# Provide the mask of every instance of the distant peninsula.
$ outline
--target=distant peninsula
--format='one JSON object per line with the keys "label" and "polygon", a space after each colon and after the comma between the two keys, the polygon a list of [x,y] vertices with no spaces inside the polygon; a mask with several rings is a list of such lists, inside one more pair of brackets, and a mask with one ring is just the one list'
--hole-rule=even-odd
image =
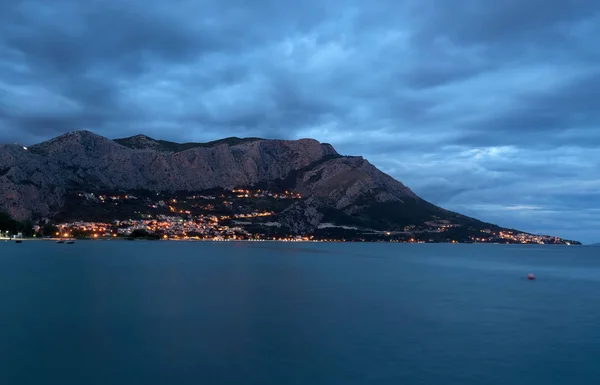
{"label": "distant peninsula", "polygon": [[580,244],[578,242],[547,235],[536,235],[501,227],[443,209],[419,197],[405,185],[379,170],[362,157],[341,155],[331,145],[311,139],[289,140],[269,140],[257,138],[228,138],[206,143],[177,143],[153,139],[143,135],[113,140],[85,131],[75,131],[33,146],[0,145],[0,209],[21,223],[31,221],[38,236],[58,236],[98,238],[147,237],[159,239],[260,240],[299,240],[485,243]]}

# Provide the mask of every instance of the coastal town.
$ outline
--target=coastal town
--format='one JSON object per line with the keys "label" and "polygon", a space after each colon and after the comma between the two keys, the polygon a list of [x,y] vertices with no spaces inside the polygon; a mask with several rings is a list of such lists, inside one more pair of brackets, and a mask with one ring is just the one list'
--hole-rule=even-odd
{"label": "coastal town", "polygon": [[[256,225],[267,229],[280,227],[277,222],[272,221],[277,214],[272,210],[258,209],[256,204],[251,207],[245,204],[249,201],[291,201],[303,198],[300,194],[286,190],[280,192],[258,189],[235,189],[228,191],[222,191],[219,195],[202,194],[167,198],[160,196],[156,199],[144,198],[129,194],[108,194],[78,193],[76,197],[89,204],[123,206],[133,202],[143,202],[143,204],[133,204],[140,209],[132,213],[133,218],[96,221],[80,220],[58,223],[53,236],[65,238],[109,239],[114,238],[142,238],[168,240],[209,240],[213,241],[246,240],[308,241],[315,240],[315,236],[285,235],[279,234],[270,236],[266,234],[277,233],[277,231],[248,231],[248,225]],[[37,226],[36,231],[40,230],[42,226]]]}
{"label": "coastal town", "polygon": [[[559,238],[505,230],[483,229],[465,239],[455,235],[461,230],[460,225],[443,222],[425,222],[424,226],[409,225],[400,231],[379,231],[348,226],[337,226],[332,223],[321,224],[318,230],[309,234],[288,234],[278,221],[278,212],[302,198],[301,194],[288,190],[278,191],[236,188],[209,193],[169,196],[160,194],[140,196],[132,194],[78,192],[71,197],[72,205],[79,209],[78,218],[72,218],[53,224],[52,233],[48,233],[48,227],[38,223],[34,229],[35,236],[51,238],[191,240],[230,241],[240,240],[255,241],[315,242],[372,241],[414,243],[468,243],[553,244],[562,243]],[[99,219],[92,220],[87,217]]]}

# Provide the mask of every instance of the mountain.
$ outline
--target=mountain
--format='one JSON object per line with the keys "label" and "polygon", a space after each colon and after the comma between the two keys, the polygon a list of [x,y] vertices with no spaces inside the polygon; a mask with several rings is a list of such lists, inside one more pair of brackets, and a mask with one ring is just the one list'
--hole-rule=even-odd
{"label": "mountain", "polygon": [[0,211],[6,211],[19,220],[31,218],[74,217],[81,206],[72,204],[73,192],[134,191],[143,194],[189,194],[215,189],[253,188],[277,191],[291,190],[303,198],[284,203],[278,201],[271,204],[277,208],[276,225],[293,233],[340,231],[422,233],[431,238],[438,238],[442,231],[446,240],[458,238],[462,240],[475,239],[483,234],[499,234],[503,229],[512,235],[524,234],[515,230],[508,230],[445,210],[420,198],[406,186],[379,170],[362,157],[342,156],[331,145],[311,139],[289,140],[268,140],[257,138],[228,138],[206,143],[177,143],[153,139],[143,135],[113,140],[85,131],[76,131],[27,148],[16,145],[0,145]]}

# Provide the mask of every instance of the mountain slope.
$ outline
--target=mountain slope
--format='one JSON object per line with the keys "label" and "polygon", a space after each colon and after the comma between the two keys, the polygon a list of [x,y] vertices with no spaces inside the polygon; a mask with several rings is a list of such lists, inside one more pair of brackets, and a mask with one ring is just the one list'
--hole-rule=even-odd
{"label": "mountain slope", "polygon": [[32,217],[50,217],[64,209],[66,197],[74,191],[105,191],[109,190],[161,192],[199,192],[210,189],[229,189],[246,186],[290,189],[301,194],[304,198],[282,208],[277,214],[279,224],[293,232],[302,233],[314,231],[320,228],[341,226],[371,231],[430,231],[441,226],[450,228],[455,233],[457,227],[475,234],[485,229],[501,229],[495,226],[445,210],[421,199],[405,185],[382,172],[361,157],[341,156],[330,144],[322,144],[312,139],[290,140],[274,140],[229,138],[213,142],[180,144],[157,140],[141,135],[123,139],[111,140],[87,131],[79,131],[66,134],[27,149],[14,145],[0,146],[0,211],[7,211],[14,217],[21,220]]}
{"label": "mountain slope", "polygon": [[499,228],[465,216],[445,210],[422,199],[405,185],[379,170],[362,157],[351,157],[331,156],[293,173],[284,184],[310,198],[295,204],[283,213],[280,219],[289,227],[300,232],[306,231],[322,222],[344,225],[350,225],[365,229],[397,231],[404,231],[407,226],[420,227],[433,227],[438,223],[446,225],[457,224],[470,226],[477,230],[485,228]]}

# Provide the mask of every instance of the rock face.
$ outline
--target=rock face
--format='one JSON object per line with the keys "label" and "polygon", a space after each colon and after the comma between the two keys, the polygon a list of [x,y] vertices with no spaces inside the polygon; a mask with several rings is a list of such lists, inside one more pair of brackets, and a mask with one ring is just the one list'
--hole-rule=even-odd
{"label": "rock face", "polygon": [[140,189],[147,189],[159,191],[199,190],[217,187],[229,188],[239,185],[248,185],[271,179],[283,178],[292,171],[306,166],[334,152],[331,147],[310,139],[304,139],[296,141],[280,141],[260,140],[233,145],[223,143],[210,147],[197,147],[178,152],[168,152],[157,150],[161,144],[146,137],[136,137],[138,146],[133,149],[87,131],[81,131],[64,135],[30,148],[28,162],[49,162],[58,165],[77,183],[103,188]]}
{"label": "rock face", "polygon": [[329,160],[316,166],[305,172],[297,182],[297,187],[306,194],[320,198],[332,203],[337,209],[353,211],[352,207],[361,198],[367,197],[376,202],[401,202],[405,199],[417,199],[417,197],[410,189],[386,174],[382,172],[361,157],[343,157]]}
{"label": "rock face", "polygon": [[318,227],[324,217],[320,210],[322,208],[326,206],[326,202],[320,200],[314,197],[311,197],[306,200],[294,204],[285,210],[279,217],[280,223],[294,233],[302,233],[307,232]]}
{"label": "rock face", "polygon": [[[304,232],[318,225],[324,218],[323,212],[332,209],[349,218],[358,214],[378,203],[387,203],[404,205],[408,202],[424,202],[419,198],[407,187],[379,170],[361,157],[351,157],[329,156],[297,172],[289,183],[296,190],[311,198],[304,201],[298,202],[283,212],[280,218],[281,224],[297,232]],[[368,227],[368,223],[363,223],[364,227]],[[396,223],[398,227],[404,227]]]}
{"label": "rock face", "polygon": [[40,213],[49,214],[58,208],[68,182],[64,175],[61,167],[55,162],[37,158],[19,146],[13,145],[0,146],[0,210],[7,212],[17,219],[26,219],[33,213]]}

